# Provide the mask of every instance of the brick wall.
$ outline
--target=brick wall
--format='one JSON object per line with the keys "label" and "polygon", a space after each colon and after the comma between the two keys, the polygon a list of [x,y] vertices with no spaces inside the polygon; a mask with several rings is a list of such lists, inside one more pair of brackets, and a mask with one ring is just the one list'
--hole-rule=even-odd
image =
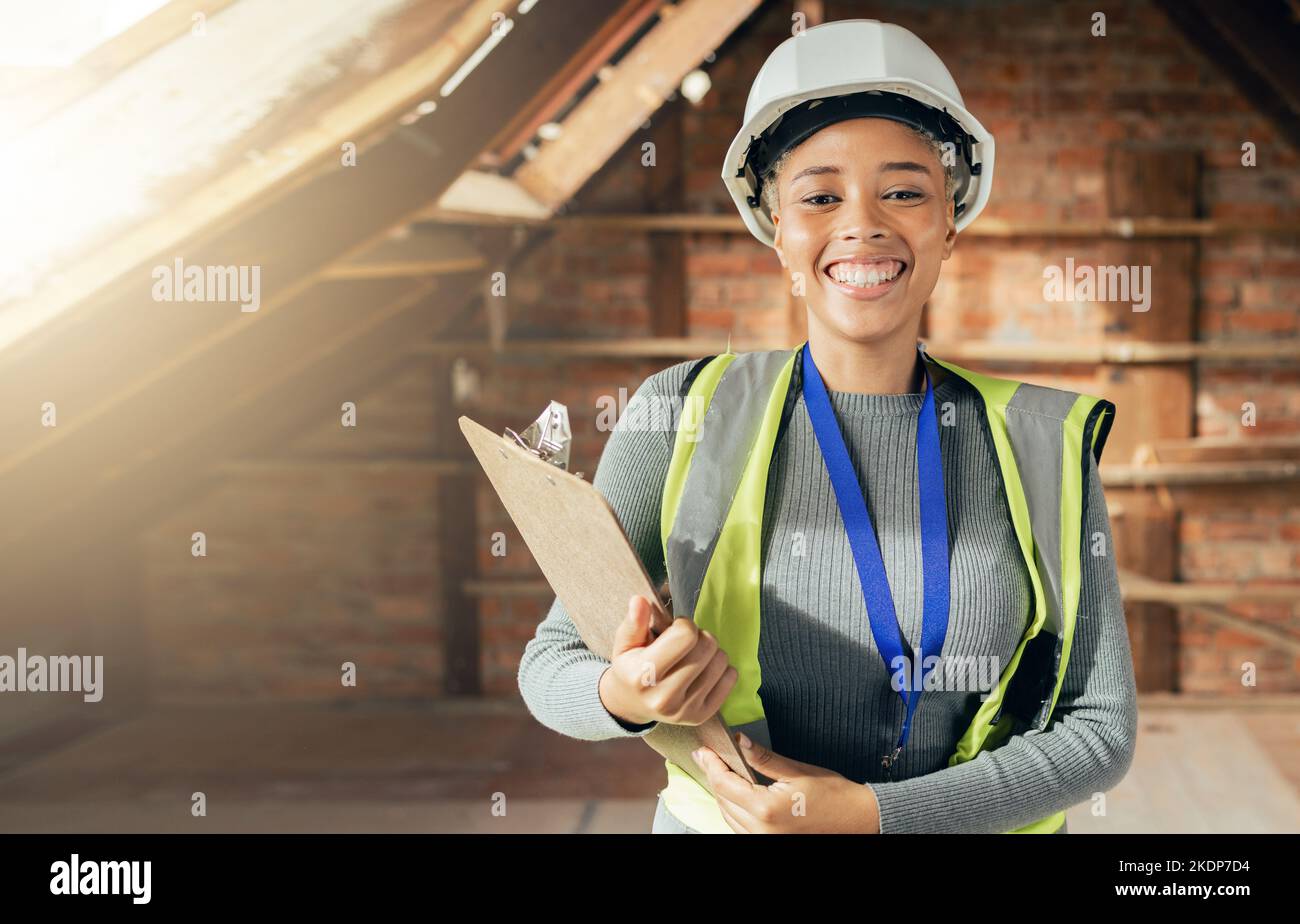
{"label": "brick wall", "polygon": [[[262,459],[226,468],[212,491],[149,529],[143,542],[146,618],[155,693],[164,701],[301,700],[356,702],[359,695],[367,699],[428,699],[442,691],[441,616],[437,605],[444,576],[432,569],[437,529],[436,479],[427,461],[400,458],[430,453],[431,369],[413,364],[370,392],[343,398],[357,403],[357,427],[343,428],[333,399],[316,408],[319,423]],[[358,667],[355,690],[341,686],[341,665],[348,660]],[[206,557],[193,557],[190,537],[196,530],[206,533]]]}

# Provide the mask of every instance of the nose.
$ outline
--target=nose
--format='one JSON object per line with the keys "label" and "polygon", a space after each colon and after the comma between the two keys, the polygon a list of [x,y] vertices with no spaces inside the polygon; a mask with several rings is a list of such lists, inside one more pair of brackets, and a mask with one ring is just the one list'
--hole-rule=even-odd
{"label": "nose", "polygon": [[887,238],[892,235],[885,210],[875,196],[867,193],[852,192],[845,196],[842,206],[837,211],[838,222],[835,231],[835,236],[841,240],[867,240]]}

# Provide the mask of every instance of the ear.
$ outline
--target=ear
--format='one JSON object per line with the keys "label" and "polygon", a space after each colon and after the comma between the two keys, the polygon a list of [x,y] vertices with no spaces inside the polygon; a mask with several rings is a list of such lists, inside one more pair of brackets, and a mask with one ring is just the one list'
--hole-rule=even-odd
{"label": "ear", "polygon": [[945,262],[949,257],[953,248],[957,234],[955,226],[955,197],[948,200],[946,215],[946,223],[947,227],[944,244],[943,259]]}
{"label": "ear", "polygon": [[774,226],[774,240],[773,247],[783,268],[788,268],[788,264],[784,256],[782,244],[782,232],[779,213],[773,211],[770,216]]}

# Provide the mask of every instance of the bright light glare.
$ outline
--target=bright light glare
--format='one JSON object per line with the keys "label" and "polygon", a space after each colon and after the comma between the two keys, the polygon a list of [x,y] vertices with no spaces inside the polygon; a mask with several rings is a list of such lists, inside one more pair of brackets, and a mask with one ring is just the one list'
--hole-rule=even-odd
{"label": "bright light glare", "polygon": [[124,31],[165,4],[169,0],[42,0],[42,2],[21,2],[0,11],[4,21],[0,33],[0,67],[68,67],[97,46]]}

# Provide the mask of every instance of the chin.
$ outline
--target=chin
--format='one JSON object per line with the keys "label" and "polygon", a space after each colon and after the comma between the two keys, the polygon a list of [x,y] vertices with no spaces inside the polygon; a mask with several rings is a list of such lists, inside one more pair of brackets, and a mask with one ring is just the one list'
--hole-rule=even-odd
{"label": "chin", "polygon": [[823,327],[837,338],[860,343],[867,343],[888,339],[896,334],[905,325],[911,313],[880,305],[865,305],[859,301],[843,305],[832,305],[816,313]]}

